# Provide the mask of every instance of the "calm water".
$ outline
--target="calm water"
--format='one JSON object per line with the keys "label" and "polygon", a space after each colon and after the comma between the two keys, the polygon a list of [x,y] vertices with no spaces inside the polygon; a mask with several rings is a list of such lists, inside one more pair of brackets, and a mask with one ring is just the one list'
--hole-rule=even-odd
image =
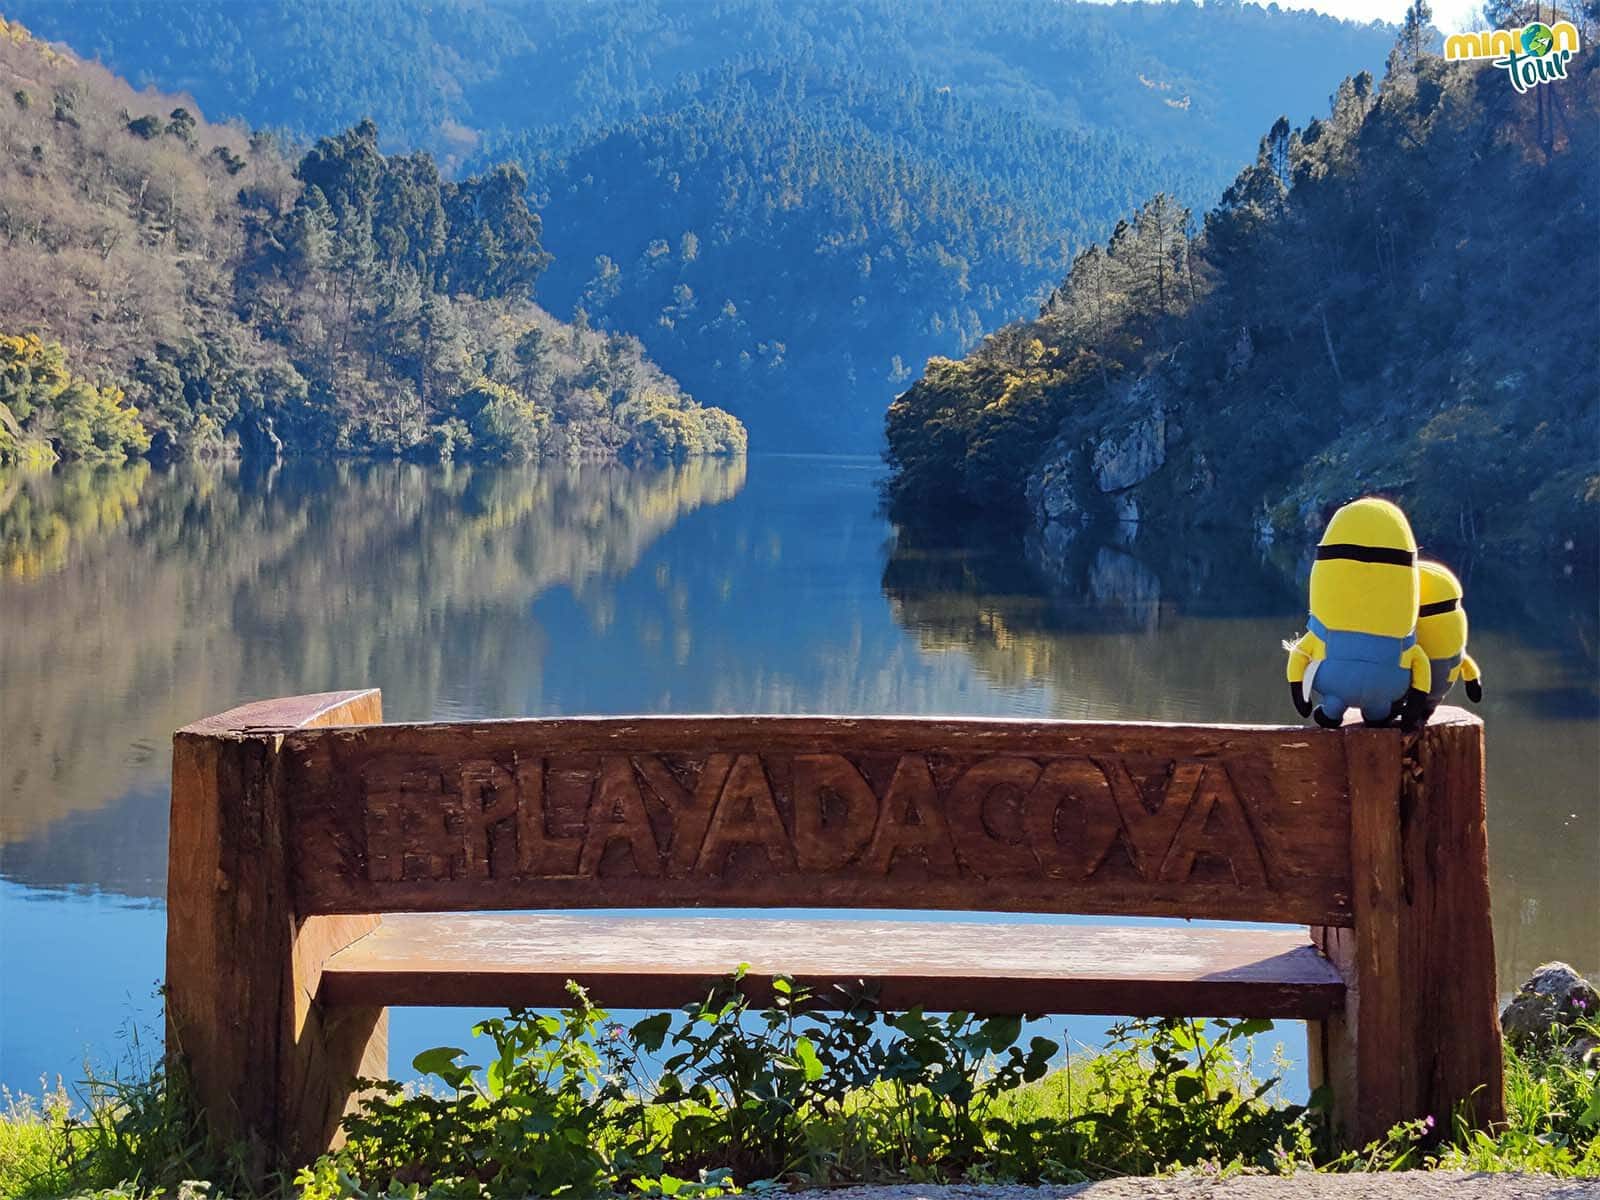
{"label": "calm water", "polygon": [[[1289,719],[1278,643],[1302,619],[1303,589],[1292,554],[1264,558],[1246,545],[1182,545],[1159,561],[1101,545],[1048,560],[988,534],[933,539],[895,528],[876,512],[879,465],[872,459],[758,457],[643,472],[590,466],[526,471],[347,466],[262,473],[126,470],[0,480],[0,1083],[17,1090],[127,1058],[131,1032],[155,1027],[152,992],[162,970],[169,737],[175,727],[253,697],[378,684],[389,719],[630,712],[944,713],[1263,721]],[[1549,956],[1600,971],[1600,702],[1595,584],[1469,563],[1474,652],[1487,673],[1492,867],[1502,990]],[[420,1047],[464,1036],[463,1014],[403,1012],[396,1017],[392,1063],[398,1073]],[[1105,1020],[1072,1025],[1085,1038]]]}

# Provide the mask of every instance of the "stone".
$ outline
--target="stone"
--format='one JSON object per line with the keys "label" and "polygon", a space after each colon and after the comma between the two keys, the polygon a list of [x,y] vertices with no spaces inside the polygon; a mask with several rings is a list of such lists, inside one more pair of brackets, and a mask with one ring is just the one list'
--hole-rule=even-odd
{"label": "stone", "polygon": [[[1122,426],[1119,430],[1107,433],[1095,444],[1092,465],[1097,487],[1104,493],[1120,491],[1144,481],[1165,463],[1166,451],[1165,414],[1157,403],[1153,413]],[[1131,401],[1141,389],[1154,389],[1156,385],[1152,381],[1141,380],[1130,396]]]}
{"label": "stone", "polygon": [[1544,964],[1536,969],[1501,1014],[1502,1030],[1507,1041],[1517,1047],[1548,1038],[1557,1027],[1569,1028],[1580,1019],[1600,1017],[1600,995],[1592,984],[1567,963],[1557,961]]}
{"label": "stone", "polygon": [[1028,480],[1025,495],[1036,524],[1042,528],[1054,523],[1066,525],[1082,525],[1088,518],[1076,491],[1079,457],[1077,452],[1055,444],[1050,448]]}
{"label": "stone", "polygon": [[1131,544],[1139,531],[1140,509],[1136,496],[1130,492],[1125,492],[1117,497],[1115,515],[1117,523],[1115,537],[1118,543],[1124,545]]}

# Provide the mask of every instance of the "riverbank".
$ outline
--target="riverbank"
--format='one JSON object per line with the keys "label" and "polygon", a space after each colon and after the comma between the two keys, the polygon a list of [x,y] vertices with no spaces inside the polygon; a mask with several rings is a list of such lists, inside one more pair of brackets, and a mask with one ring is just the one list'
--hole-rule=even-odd
{"label": "riverbank", "polygon": [[1573,1200],[1600,1196],[1600,1181],[1576,1181],[1522,1173],[1497,1174],[1455,1171],[1411,1172],[1356,1176],[1301,1173],[1288,1178],[1243,1176],[1222,1179],[1197,1173],[1173,1178],[1133,1178],[1062,1187],[951,1186],[947,1187],[907,1186],[863,1188],[832,1194],[840,1200],[1097,1200],[1435,1200]]}
{"label": "riverbank", "polygon": [[[440,1046],[415,1057],[424,1087],[374,1083],[359,1114],[344,1121],[345,1145],[291,1177],[270,1172],[251,1147],[209,1145],[181,1077],[157,1065],[147,1079],[92,1085],[83,1108],[59,1090],[39,1103],[8,1097],[0,1121],[0,1200],[46,1200],[89,1193],[133,1200],[192,1195],[354,1200],[386,1196],[495,1200],[562,1194],[580,1200],[627,1195],[707,1200],[743,1193],[888,1184],[848,1193],[864,1200],[1169,1196],[1269,1200],[1281,1195],[1382,1200],[1403,1194],[1373,1175],[1404,1171],[1404,1196],[1580,1196],[1600,1190],[1600,1030],[1595,989],[1563,964],[1547,964],[1506,1008],[1506,1122],[1489,1132],[1429,1116],[1403,1123],[1361,1150],[1341,1150],[1328,1140],[1320,1095],[1302,1106],[1281,1095],[1282,1048],[1272,1054],[1270,1074],[1252,1046],[1270,1022],[1137,1019],[1112,1026],[1104,1049],[1061,1062],[1057,1043],[1024,1035],[1023,1019],[879,1013],[865,1002],[842,1014],[815,1012],[799,990],[785,988],[768,1008],[755,1009],[730,981],[700,1004],[620,1025],[576,987],[558,1018],[520,1011],[478,1023],[472,1051]],[[965,1181],[972,1187],[926,1189],[936,1179]]]}

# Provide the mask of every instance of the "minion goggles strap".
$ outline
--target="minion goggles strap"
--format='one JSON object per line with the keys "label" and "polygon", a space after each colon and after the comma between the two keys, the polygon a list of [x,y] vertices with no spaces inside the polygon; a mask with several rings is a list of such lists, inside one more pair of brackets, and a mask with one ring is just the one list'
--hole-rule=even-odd
{"label": "minion goggles strap", "polygon": [[1378,563],[1405,566],[1414,566],[1417,559],[1416,552],[1398,548],[1369,546],[1349,543],[1319,545],[1315,556],[1319,560],[1342,559],[1368,563]]}
{"label": "minion goggles strap", "polygon": [[1423,605],[1419,608],[1418,613],[1419,618],[1442,614],[1457,609],[1460,602],[1456,597]]}

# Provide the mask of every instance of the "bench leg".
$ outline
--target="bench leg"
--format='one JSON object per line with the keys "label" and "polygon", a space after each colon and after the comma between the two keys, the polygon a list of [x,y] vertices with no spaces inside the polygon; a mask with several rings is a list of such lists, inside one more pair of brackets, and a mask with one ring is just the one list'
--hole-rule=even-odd
{"label": "bench leg", "polygon": [[[385,1009],[327,1009],[315,1000],[325,959],[378,926],[379,917],[363,915],[296,918],[284,835],[285,817],[276,788],[276,736],[195,728],[180,732],[174,739],[172,817],[169,851],[166,1006],[168,1067],[186,1083],[215,1145],[244,1150],[248,1166],[259,1182],[279,1166],[302,1164],[327,1148],[351,1095],[354,1076],[387,1074]],[[375,692],[345,707],[320,710],[325,724],[377,719]]]}
{"label": "bench leg", "polygon": [[292,1034],[278,1062],[279,1115],[276,1142],[287,1159],[298,1166],[342,1141],[337,1124],[357,1100],[351,1081],[357,1077],[382,1078],[388,1075],[388,1012],[382,1007],[332,1007],[316,1001],[323,963],[333,954],[379,926],[378,916],[314,916],[299,923],[293,954]]}
{"label": "bench leg", "polygon": [[1312,937],[1346,978],[1346,1011],[1328,1021],[1308,1023],[1311,1086],[1328,1085],[1333,1094],[1332,1124],[1341,1145],[1360,1148],[1402,1121],[1433,1116],[1436,1135],[1445,1134],[1459,1109],[1476,1128],[1503,1120],[1503,1053],[1498,1017],[1487,859],[1481,725],[1426,726],[1398,755],[1392,731],[1354,729],[1345,733],[1351,790],[1354,929],[1313,928]]}

